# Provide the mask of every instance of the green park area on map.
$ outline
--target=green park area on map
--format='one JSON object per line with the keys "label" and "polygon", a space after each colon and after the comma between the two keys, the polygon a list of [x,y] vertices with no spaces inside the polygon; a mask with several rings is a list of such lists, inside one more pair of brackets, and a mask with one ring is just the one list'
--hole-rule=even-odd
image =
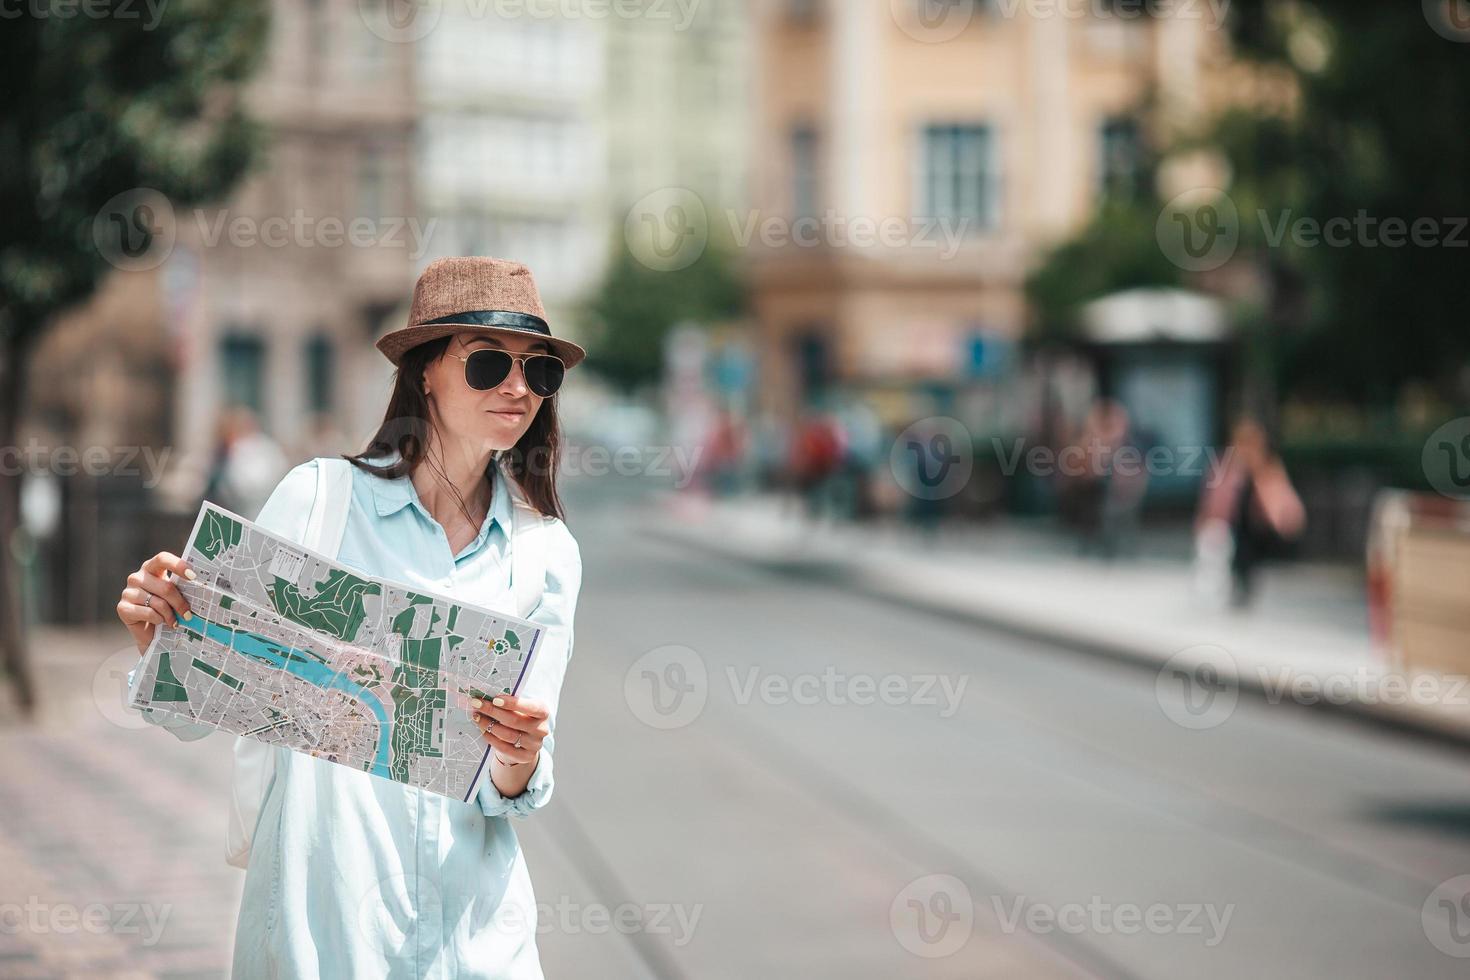
{"label": "green park area on map", "polygon": [[171,713],[387,778],[460,798],[470,791],[483,766],[486,746],[467,712],[468,699],[516,691],[532,660],[542,627],[408,586],[362,575],[205,502],[185,555],[199,578],[177,581],[194,615],[158,632],[133,689],[134,706]]}

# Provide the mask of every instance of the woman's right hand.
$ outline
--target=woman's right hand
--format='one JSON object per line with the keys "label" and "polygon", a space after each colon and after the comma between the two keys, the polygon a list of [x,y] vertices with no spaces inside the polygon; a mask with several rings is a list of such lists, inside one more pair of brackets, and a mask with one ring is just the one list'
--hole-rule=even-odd
{"label": "woman's right hand", "polygon": [[193,579],[197,576],[183,559],[171,553],[161,552],[143,563],[138,570],[129,575],[116,608],[120,619],[130,632],[142,656],[152,640],[158,625],[176,625],[179,619],[191,616],[187,600],[166,574],[171,573]]}

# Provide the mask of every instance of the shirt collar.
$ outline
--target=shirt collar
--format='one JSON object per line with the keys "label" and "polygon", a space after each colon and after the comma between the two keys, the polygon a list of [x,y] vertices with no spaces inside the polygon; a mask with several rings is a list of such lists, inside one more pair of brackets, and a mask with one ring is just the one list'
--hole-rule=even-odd
{"label": "shirt collar", "polygon": [[[410,477],[406,474],[397,478],[376,477],[370,482],[377,515],[386,516],[408,506],[414,506],[425,518],[434,519],[421,501]],[[479,544],[487,535],[493,523],[498,524],[507,536],[511,535],[513,505],[504,470],[497,466],[495,470],[496,479],[487,520],[483,522],[475,544]],[[387,465],[397,460],[400,456],[395,452],[382,456],[368,458],[370,462],[380,465]]]}

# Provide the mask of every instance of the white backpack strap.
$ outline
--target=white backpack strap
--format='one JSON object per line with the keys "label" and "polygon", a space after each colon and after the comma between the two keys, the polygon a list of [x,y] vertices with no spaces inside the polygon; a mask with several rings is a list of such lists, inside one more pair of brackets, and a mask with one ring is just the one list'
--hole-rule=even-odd
{"label": "white backpack strap", "polygon": [[[237,736],[234,751],[232,782],[232,798],[228,824],[226,860],[231,866],[247,869],[256,829],[268,793],[276,775],[277,754],[274,746]],[[351,463],[343,458],[317,458],[317,485],[302,545],[328,557],[335,557],[339,551],[350,507],[353,476]]]}
{"label": "white backpack strap", "polygon": [[353,470],[352,463],[339,457],[317,459],[317,490],[309,517],[303,546],[329,557],[335,557],[339,551],[350,507]]}
{"label": "white backpack strap", "polygon": [[514,508],[511,538],[511,585],[516,607],[516,614],[521,618],[528,618],[540,602],[545,589],[546,556],[545,535],[548,519],[528,503],[514,480],[502,475],[509,483]]}

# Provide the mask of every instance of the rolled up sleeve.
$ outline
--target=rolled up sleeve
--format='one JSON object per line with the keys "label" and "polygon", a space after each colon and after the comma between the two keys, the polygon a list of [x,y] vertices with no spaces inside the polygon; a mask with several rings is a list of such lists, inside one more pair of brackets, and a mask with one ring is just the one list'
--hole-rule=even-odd
{"label": "rolled up sleeve", "polygon": [[579,546],[563,522],[553,519],[547,533],[546,585],[542,598],[528,619],[546,628],[540,647],[518,694],[548,704],[550,733],[543,742],[536,767],[524,791],[511,799],[503,796],[490,778],[488,767],[476,797],[483,811],[489,817],[512,815],[524,818],[550,801],[554,783],[554,753],[556,722],[561,690],[572,653],[574,637],[573,620],[580,589],[582,570]]}
{"label": "rolled up sleeve", "polygon": [[[317,462],[312,460],[298,465],[288,472],[278,484],[264,505],[255,523],[276,534],[298,541],[304,538],[310,510],[315,497]],[[202,724],[168,711],[143,707],[140,712],[145,721],[168,732],[183,741],[198,740],[217,730],[214,726]],[[129,672],[127,681],[130,691],[137,671],[141,668],[141,661]]]}

